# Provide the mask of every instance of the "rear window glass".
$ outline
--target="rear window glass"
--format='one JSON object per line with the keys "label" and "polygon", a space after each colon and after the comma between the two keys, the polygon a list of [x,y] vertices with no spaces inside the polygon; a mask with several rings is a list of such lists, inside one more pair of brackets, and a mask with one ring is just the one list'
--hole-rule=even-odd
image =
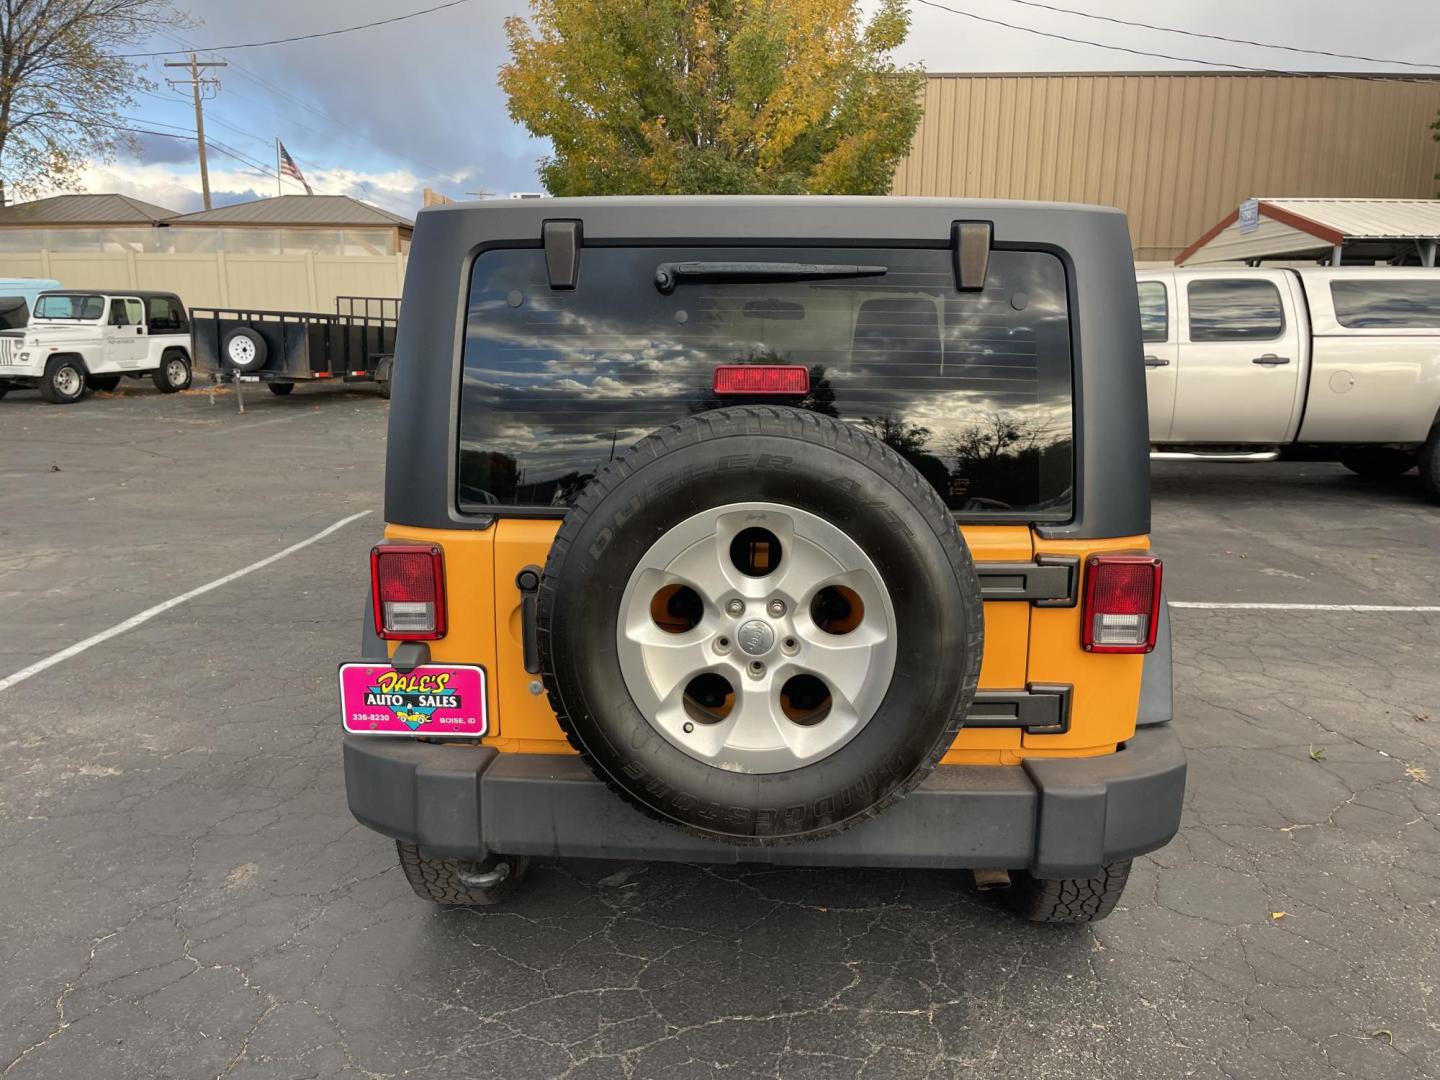
{"label": "rear window glass", "polygon": [[173,298],[159,296],[147,298],[146,303],[150,328],[152,332],[158,333],[183,331],[185,329],[183,311]]}
{"label": "rear window glass", "polygon": [[[1072,382],[1069,323],[1063,266],[1055,256],[1037,252],[993,251],[984,293],[956,292],[950,251],[924,249],[584,248],[577,290],[550,290],[543,250],[490,250],[476,260],[469,299],[460,413],[459,505],[463,511],[568,507],[597,470],[647,434],[680,418],[741,401],[717,399],[710,388],[716,365],[757,363],[803,365],[811,372],[809,396],[780,400],[851,422],[892,446],[932,483],[953,511],[969,514],[1067,521],[1072,508]],[[657,264],[691,260],[759,261],[886,266],[884,276],[791,282],[683,280],[667,295],[653,284]]]}
{"label": "rear window glass", "polygon": [[1434,279],[1391,279],[1335,280],[1330,283],[1331,296],[1337,319],[1342,326],[1353,328],[1440,328],[1440,273]]}
{"label": "rear window glass", "polygon": [[1167,292],[1164,283],[1151,281],[1138,283],[1138,292],[1142,331],[1142,338],[1145,343],[1165,343],[1168,338],[1168,315]]}
{"label": "rear window glass", "polygon": [[1277,338],[1283,333],[1285,322],[1279,291],[1272,282],[1252,279],[1216,279],[1191,282],[1188,287],[1190,341],[1267,340]]}

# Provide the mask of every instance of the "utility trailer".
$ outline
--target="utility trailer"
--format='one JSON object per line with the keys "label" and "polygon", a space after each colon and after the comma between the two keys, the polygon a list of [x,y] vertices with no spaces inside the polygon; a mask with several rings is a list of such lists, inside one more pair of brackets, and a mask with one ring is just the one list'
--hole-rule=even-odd
{"label": "utility trailer", "polygon": [[296,382],[333,378],[348,382],[376,382],[382,397],[388,398],[400,304],[399,298],[346,296],[337,298],[335,313],[292,312],[241,308],[192,308],[192,351],[197,367],[219,382],[263,382],[276,396],[290,393]]}

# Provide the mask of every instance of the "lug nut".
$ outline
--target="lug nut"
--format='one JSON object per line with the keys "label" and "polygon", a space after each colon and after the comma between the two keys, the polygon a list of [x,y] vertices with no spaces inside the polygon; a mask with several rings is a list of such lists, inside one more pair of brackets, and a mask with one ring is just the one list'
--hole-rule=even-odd
{"label": "lug nut", "polygon": [[730,641],[728,637],[722,636],[715,639],[713,645],[714,651],[719,654],[723,654],[729,652],[730,648]]}
{"label": "lug nut", "polygon": [[768,605],[768,611],[771,616],[780,617],[784,615],[786,611],[786,606],[783,600],[776,598],[770,601]]}
{"label": "lug nut", "polygon": [[798,650],[798,642],[793,638],[785,638],[782,643],[782,651],[789,655],[795,654]]}
{"label": "lug nut", "polygon": [[757,660],[751,662],[748,666],[748,672],[752,677],[759,678],[763,676],[765,672],[765,666],[763,662]]}
{"label": "lug nut", "polygon": [[729,614],[733,616],[738,616],[744,613],[745,607],[744,601],[738,598],[734,598],[727,602],[726,609]]}

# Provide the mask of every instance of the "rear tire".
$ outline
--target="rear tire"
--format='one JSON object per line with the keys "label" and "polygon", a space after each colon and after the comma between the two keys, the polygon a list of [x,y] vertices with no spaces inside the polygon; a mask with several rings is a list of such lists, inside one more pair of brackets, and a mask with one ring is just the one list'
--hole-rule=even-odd
{"label": "rear tire", "polygon": [[190,387],[192,380],[192,371],[188,356],[177,350],[163,355],[160,367],[152,373],[152,380],[157,389],[164,393],[175,393]]}
{"label": "rear tire", "polygon": [[[413,890],[419,897],[443,906],[494,906],[504,901],[517,887],[528,871],[529,858],[514,856],[493,856],[481,863],[458,859],[427,856],[415,845],[397,840],[396,845],[401,868]],[[495,885],[483,886],[467,883],[465,877],[493,872],[504,868],[504,876]]]}
{"label": "rear tire", "polygon": [[1440,427],[1437,427],[1431,434],[1419,453],[1417,461],[1422,489],[1432,502],[1440,503]]}
{"label": "rear tire", "polygon": [[93,391],[110,392],[117,389],[121,380],[121,375],[92,375],[88,376],[86,381],[89,389]]}
{"label": "rear tire", "polygon": [[379,396],[388,401],[391,397],[391,382],[393,371],[393,358],[386,357],[377,362],[376,374]]}
{"label": "rear tire", "polygon": [[294,389],[294,383],[268,382],[267,386],[270,392],[276,396],[288,396]]}
{"label": "rear tire", "polygon": [[87,374],[83,361],[74,356],[56,356],[48,359],[39,387],[42,398],[51,404],[67,404],[76,402],[85,395]]}
{"label": "rear tire", "polygon": [[1104,919],[1113,911],[1123,892],[1131,869],[1131,860],[1105,865],[1098,877],[1070,879],[1040,879],[1022,870],[1013,874],[1011,888],[1003,893],[1004,901],[1016,914],[1032,922],[1067,924],[1090,923]]}
{"label": "rear tire", "polygon": [[1417,457],[1413,452],[1384,447],[1359,447],[1342,453],[1339,460],[1347,469],[1364,478],[1374,480],[1390,479],[1404,474],[1416,465]]}

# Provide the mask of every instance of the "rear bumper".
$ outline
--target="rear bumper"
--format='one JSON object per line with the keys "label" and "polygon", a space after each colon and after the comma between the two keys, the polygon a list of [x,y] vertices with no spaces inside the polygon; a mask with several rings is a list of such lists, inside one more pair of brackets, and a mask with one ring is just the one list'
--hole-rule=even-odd
{"label": "rear bumper", "polygon": [[651,819],[624,803],[574,755],[501,754],[489,747],[423,743],[382,737],[346,735],[343,742],[349,808],[360,822],[385,835],[417,844],[433,854],[479,858],[490,852],[520,855],[786,865],[1028,869],[1039,877],[1090,877],[1104,864],[1152,851],[1168,842],[1178,829],[1186,772],[1185,753],[1169,724],[1142,729],[1116,754],[1082,759],[1031,759],[1018,766],[939,766],[917,790],[876,818],[823,841],[762,847],[739,847],[702,839]]}

